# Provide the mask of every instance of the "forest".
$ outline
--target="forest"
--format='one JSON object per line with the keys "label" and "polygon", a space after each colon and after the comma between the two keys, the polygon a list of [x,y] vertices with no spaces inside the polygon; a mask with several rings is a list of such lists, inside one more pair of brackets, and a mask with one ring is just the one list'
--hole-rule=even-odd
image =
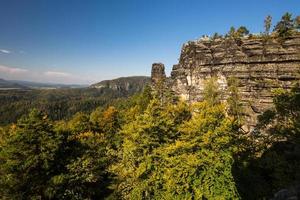
{"label": "forest", "polygon": [[4,90],[0,91],[0,105],[1,103],[0,112],[0,125],[6,125],[15,122],[23,115],[29,113],[31,109],[35,108],[43,112],[48,115],[50,119],[55,120],[69,119],[78,112],[90,113],[99,106],[105,107],[112,103],[116,103],[142,90],[137,87],[132,90],[114,90],[110,88],[103,88],[99,89],[93,88],[60,89],[52,89],[48,90],[44,89],[18,90]]}
{"label": "forest", "polygon": [[34,109],[15,123],[1,128],[0,169],[0,194],[3,199],[257,199],[270,198],[278,190],[299,184],[300,173],[300,139],[299,135],[300,125],[300,91],[298,86],[289,92],[278,90],[274,99],[275,107],[261,115],[256,134],[246,135],[240,131],[243,116],[238,93],[233,83],[230,89],[233,95],[226,103],[220,101],[220,94],[217,81],[213,78],[207,81],[205,89],[205,101],[193,104],[188,104],[171,95],[163,95],[150,87],[115,106],[110,106],[105,109],[99,107],[90,114],[78,112],[69,120],[53,121],[44,113]]}
{"label": "forest", "polygon": [[[203,101],[191,104],[180,99],[165,87],[149,85],[135,94],[127,94],[115,93],[111,90],[105,90],[101,93],[95,89],[87,89],[44,91],[4,91],[0,98],[1,109],[0,148],[0,198],[5,200],[32,199],[92,199],[128,199],[139,200],[146,199],[169,200],[184,199],[188,200],[203,199],[271,199],[280,191],[299,191],[300,169],[300,86],[297,82],[291,90],[274,89],[274,107],[261,114],[254,131],[246,135],[241,129],[244,122],[244,114],[236,79],[231,79],[228,89],[230,96],[226,101],[222,101],[220,87],[215,77],[206,80],[203,92]],[[284,16],[277,32],[282,38],[291,33],[289,28],[284,30],[286,26]],[[232,29],[232,34],[239,33]]]}

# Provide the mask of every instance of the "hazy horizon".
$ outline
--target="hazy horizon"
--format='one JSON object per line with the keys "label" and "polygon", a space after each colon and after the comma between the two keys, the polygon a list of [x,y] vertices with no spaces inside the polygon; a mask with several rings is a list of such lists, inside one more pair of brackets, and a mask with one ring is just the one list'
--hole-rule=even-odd
{"label": "hazy horizon", "polygon": [[219,2],[215,1],[201,1],[191,0],[187,1],[171,0],[160,1],[132,0],[116,1],[118,0],[86,1],[81,0],[68,1],[54,0],[50,1],[36,0],[21,1],[17,0],[3,0],[0,9],[0,24],[2,31],[0,39],[0,78],[11,80],[21,80],[48,83],[77,84],[89,84],[113,78],[131,76],[149,76],[152,63],[161,62],[165,64],[167,75],[171,72],[172,65],[177,63],[183,43],[196,39],[203,35],[211,35],[215,32],[225,34],[231,26],[246,26],[251,32],[258,33],[263,31],[263,23],[265,16],[269,15],[273,16],[273,23],[277,22],[285,12],[291,12],[295,16],[300,14],[299,2],[295,0],[277,1],[258,0],[247,2],[235,0]]}

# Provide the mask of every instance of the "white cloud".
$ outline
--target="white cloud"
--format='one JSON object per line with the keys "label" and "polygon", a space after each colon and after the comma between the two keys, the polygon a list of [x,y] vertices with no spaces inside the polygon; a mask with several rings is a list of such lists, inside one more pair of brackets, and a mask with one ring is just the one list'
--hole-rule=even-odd
{"label": "white cloud", "polygon": [[0,64],[0,78],[6,79],[9,80],[23,80],[39,82],[43,82],[48,83],[46,82],[55,83],[66,83],[64,84],[82,83],[86,84],[88,81],[84,78],[82,78],[86,76],[80,76],[73,74],[61,71],[43,71],[20,68],[8,66]]}
{"label": "white cloud", "polygon": [[0,49],[1,54],[2,53],[9,54],[11,53],[11,51],[4,49]]}
{"label": "white cloud", "polygon": [[44,73],[46,76],[55,77],[71,77],[72,75],[68,73],[64,72],[52,71],[48,71]]}
{"label": "white cloud", "polygon": [[0,65],[0,72],[10,74],[19,74],[23,73],[28,72],[28,70],[20,68],[9,67],[2,65]]}

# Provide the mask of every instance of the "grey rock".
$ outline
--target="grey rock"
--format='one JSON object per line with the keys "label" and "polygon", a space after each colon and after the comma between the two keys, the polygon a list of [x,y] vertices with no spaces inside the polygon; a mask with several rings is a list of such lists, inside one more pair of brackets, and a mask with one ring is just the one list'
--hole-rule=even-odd
{"label": "grey rock", "polygon": [[157,83],[162,80],[166,79],[165,69],[164,64],[160,63],[154,63],[152,64],[151,79],[152,83]]}

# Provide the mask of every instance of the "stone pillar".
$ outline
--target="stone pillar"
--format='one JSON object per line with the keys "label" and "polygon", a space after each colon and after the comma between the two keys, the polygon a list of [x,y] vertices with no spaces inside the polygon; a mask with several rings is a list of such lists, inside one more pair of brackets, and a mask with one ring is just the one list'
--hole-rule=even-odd
{"label": "stone pillar", "polygon": [[151,79],[152,83],[156,84],[157,83],[161,81],[164,81],[166,78],[165,69],[164,64],[160,63],[154,63],[152,64]]}

